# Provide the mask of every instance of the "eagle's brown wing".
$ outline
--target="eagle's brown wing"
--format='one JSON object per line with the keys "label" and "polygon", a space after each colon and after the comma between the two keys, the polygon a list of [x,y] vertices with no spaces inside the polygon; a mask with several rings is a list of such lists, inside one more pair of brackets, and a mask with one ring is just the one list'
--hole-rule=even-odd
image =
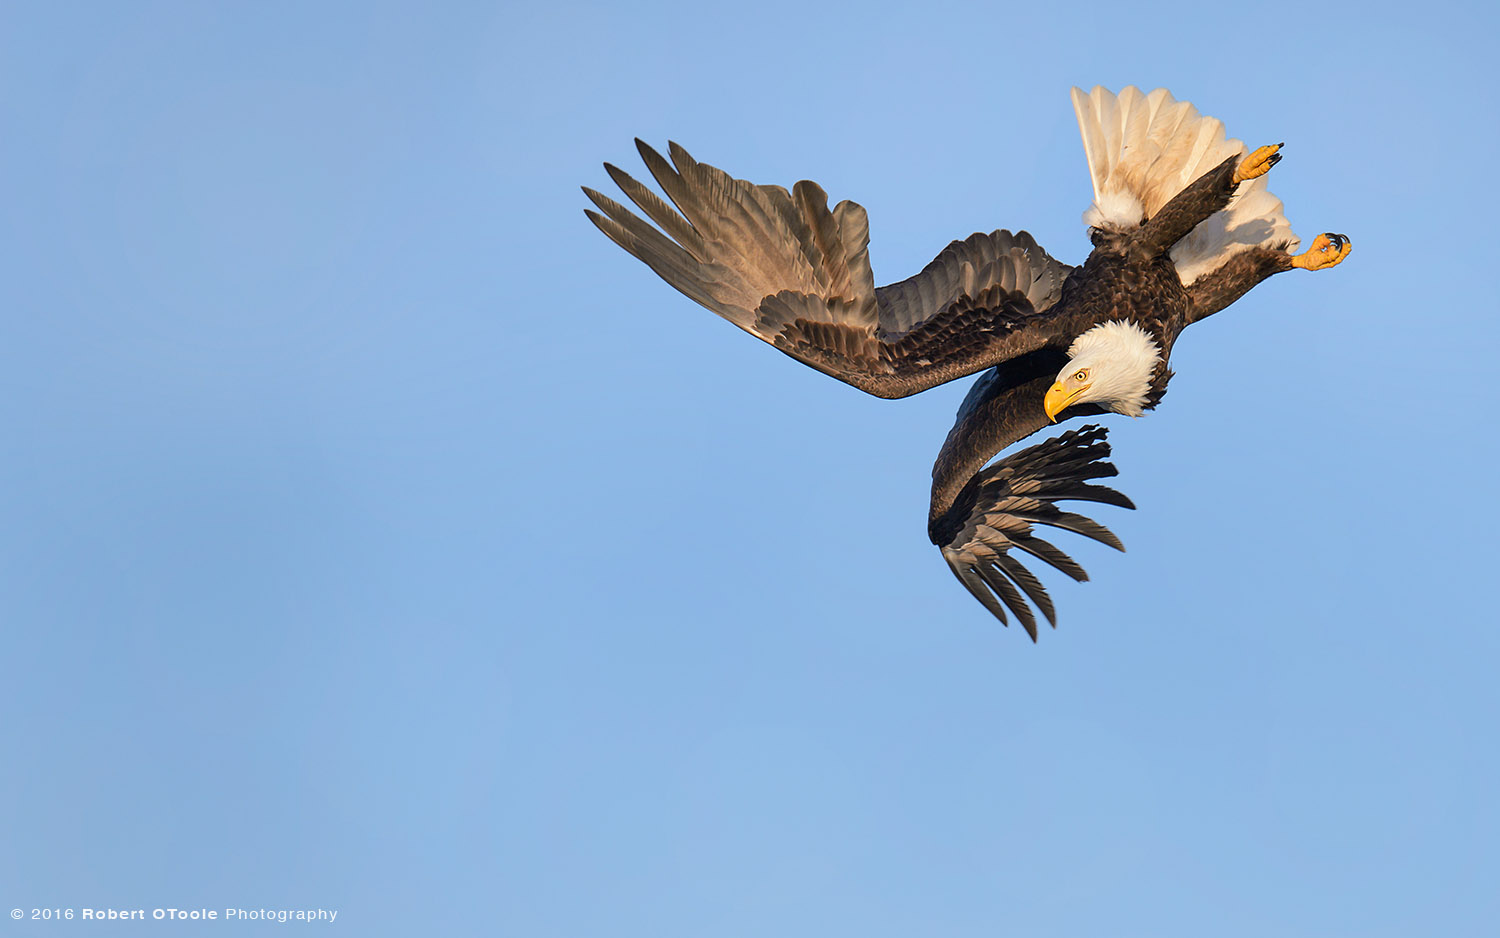
{"label": "eagle's brown wing", "polygon": [[584,191],[602,213],[586,213],[603,232],[681,292],[741,328],[812,367],[877,396],[902,397],[963,376],[1055,340],[1044,312],[1055,303],[1072,268],[1051,258],[1028,234],[1001,230],[953,242],[917,276],[876,289],[868,260],[868,225],[865,209],[848,200],[829,210],[825,192],[805,179],[791,189],[751,184],[694,160],[681,146],[670,144],[671,162],[638,139],[640,155],[671,203],[615,166],[604,164],[608,174],[654,226],[617,202],[585,186]]}
{"label": "eagle's brown wing", "polygon": [[1088,574],[1075,560],[1036,533],[1036,526],[1043,525],[1068,530],[1124,551],[1120,540],[1102,525],[1085,516],[1060,510],[1055,503],[1067,500],[1092,501],[1127,508],[1135,507],[1126,496],[1108,487],[1090,484],[1089,480],[1116,475],[1115,466],[1102,460],[1110,454],[1104,427],[1085,426],[1017,452],[978,473],[969,482],[946,518],[933,527],[932,536],[957,579],[994,615],[1007,625],[1006,608],[1017,617],[1034,642],[1037,638],[1037,623],[1027,598],[1055,628],[1055,610],[1044,586],[1014,553],[1025,552],[1081,582]]}

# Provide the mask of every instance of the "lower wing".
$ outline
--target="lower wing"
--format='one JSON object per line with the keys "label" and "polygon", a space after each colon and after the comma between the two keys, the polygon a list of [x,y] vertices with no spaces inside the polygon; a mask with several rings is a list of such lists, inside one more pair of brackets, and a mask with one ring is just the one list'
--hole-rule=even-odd
{"label": "lower wing", "polygon": [[951,569],[968,591],[1005,625],[1008,608],[1036,642],[1038,625],[1027,598],[1055,629],[1055,608],[1044,586],[1014,553],[1022,552],[1051,565],[1079,582],[1089,579],[1081,564],[1035,532],[1038,524],[1073,532],[1124,551],[1121,541],[1102,525],[1082,515],[1061,510],[1055,503],[1070,500],[1095,502],[1133,509],[1132,501],[1117,491],[1088,481],[1117,475],[1114,465],[1101,461],[1110,454],[1104,427],[1086,425],[1015,453],[976,474],[945,518],[947,523],[934,528],[934,539]]}

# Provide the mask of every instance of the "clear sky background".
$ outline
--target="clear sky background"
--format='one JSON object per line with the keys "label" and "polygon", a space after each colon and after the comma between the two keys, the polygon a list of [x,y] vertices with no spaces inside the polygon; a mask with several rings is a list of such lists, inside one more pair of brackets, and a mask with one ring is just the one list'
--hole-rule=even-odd
{"label": "clear sky background", "polygon": [[[1496,17],[1481,4],[809,4],[140,4],[8,4],[0,15],[0,637],[0,917],[13,908],[333,908],[334,926],[219,925],[240,934],[595,936],[1386,936],[1485,934],[1500,917],[1496,439]],[[1168,86],[1251,144],[1288,142],[1270,183],[1300,236],[1346,231],[1356,250],[1340,269],[1279,276],[1178,343],[1172,391],[1157,414],[1109,419],[1122,488],[1141,510],[1089,509],[1125,539],[1127,555],[1062,536],[1094,581],[1049,577],[1061,620],[1037,645],[993,620],[957,585],[924,535],[930,466],[968,381],[895,403],[868,398],[757,343],[670,289],[588,225],[578,184],[609,188],[600,161],[638,168],[631,138],[678,142],[737,176],[786,186],[805,176],[869,208],[876,279],[901,280],[970,231],[1026,227],[1059,259],[1082,262],[1089,190],[1068,87]],[[170,931],[167,927],[0,920],[3,934]]]}

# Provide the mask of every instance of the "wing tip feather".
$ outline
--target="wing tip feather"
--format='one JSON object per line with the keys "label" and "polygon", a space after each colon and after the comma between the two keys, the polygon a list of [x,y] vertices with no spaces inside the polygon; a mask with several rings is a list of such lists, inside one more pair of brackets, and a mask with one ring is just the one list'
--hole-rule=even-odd
{"label": "wing tip feather", "polygon": [[[1036,524],[1066,530],[1124,552],[1124,543],[1108,528],[1089,517],[1057,508],[1055,503],[1067,500],[1096,502],[1134,510],[1135,504],[1126,496],[1108,487],[1088,484],[1085,480],[1118,474],[1115,466],[1102,460],[1110,454],[1106,427],[1088,424],[1017,452],[976,474],[977,491],[963,509],[963,519],[941,547],[943,555],[968,590],[994,614],[996,607],[1006,607],[1025,625],[1036,626],[1032,606],[1056,629],[1056,607],[1042,582],[1011,552],[1014,547],[1080,583],[1090,579],[1082,565],[1034,531]],[[984,595],[975,587],[984,583]],[[1027,628],[1035,642],[1036,632]]]}

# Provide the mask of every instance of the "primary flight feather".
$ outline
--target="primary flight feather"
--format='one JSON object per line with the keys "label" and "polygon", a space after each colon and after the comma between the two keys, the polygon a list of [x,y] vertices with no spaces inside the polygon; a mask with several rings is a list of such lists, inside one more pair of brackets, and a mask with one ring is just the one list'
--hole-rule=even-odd
{"label": "primary flight feather", "polygon": [[1265,174],[1280,158],[1281,143],[1250,151],[1215,121],[1161,89],[1146,94],[1130,86],[1117,95],[1100,87],[1072,93],[1095,199],[1084,216],[1095,249],[1075,268],[1050,257],[1026,232],[999,230],[953,242],[913,278],[876,288],[868,259],[869,226],[864,208],[847,200],[830,209],[823,189],[805,179],[789,190],[737,180],[670,143],[669,160],[638,140],[641,157],[666,199],[615,166],[604,164],[609,175],[645,218],[593,189],[583,189],[599,210],[585,213],[605,234],[694,301],[813,368],[879,397],[901,398],[980,371],[934,464],[928,533],[961,583],[1004,624],[1008,610],[1037,639],[1036,609],[1055,627],[1055,608],[1044,586],[1016,555],[1025,553],[1080,581],[1088,577],[1078,562],[1036,533],[1039,525],[1068,530],[1123,550],[1113,533],[1090,518],[1056,507],[1062,501],[1091,501],[1133,508],[1126,496],[1090,480],[1116,475],[1102,426],[1069,431],[989,464],[1001,450],[1055,422],[1113,411],[1137,416],[1157,406],[1168,388],[1170,350],[1183,328],[1230,305],[1265,278],[1296,267],[1314,271],[1339,264],[1351,251],[1347,237],[1324,232],[1301,254],[1278,200],[1265,189]]}

